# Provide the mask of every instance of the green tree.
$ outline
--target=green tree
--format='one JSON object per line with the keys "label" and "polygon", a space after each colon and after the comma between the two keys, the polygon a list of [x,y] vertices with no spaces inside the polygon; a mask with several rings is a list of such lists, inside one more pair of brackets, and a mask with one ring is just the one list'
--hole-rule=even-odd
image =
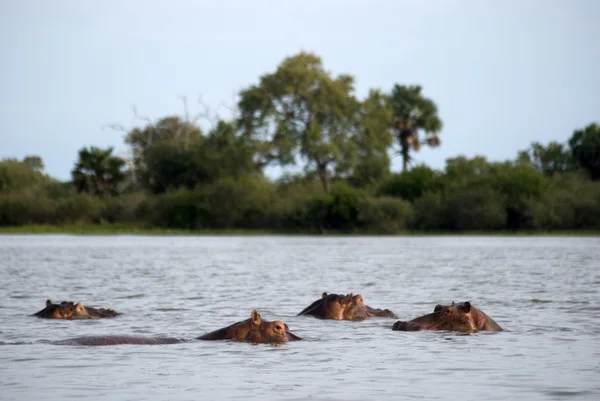
{"label": "green tree", "polygon": [[573,155],[582,167],[589,172],[592,180],[600,180],[600,126],[595,123],[593,123],[580,130],[576,130],[569,141],[569,145],[572,151]]}
{"label": "green tree", "polygon": [[[141,187],[150,188],[156,185],[156,178],[153,174],[148,165],[150,159],[156,156],[156,150],[152,148],[165,142],[169,142],[177,144],[176,149],[186,149],[195,145],[203,139],[202,130],[191,122],[182,120],[179,116],[168,116],[161,119],[156,123],[149,122],[144,128],[135,128],[128,132],[125,138],[125,143],[131,146],[133,158],[135,177]],[[171,149],[167,144],[167,148]],[[148,154],[152,151],[152,155]]]}
{"label": "green tree", "polygon": [[104,150],[93,146],[88,149],[86,146],[79,151],[79,157],[71,174],[76,188],[78,192],[84,192],[95,195],[115,194],[118,193],[119,185],[125,178],[125,173],[123,169],[125,165],[125,161],[119,157],[112,155],[113,147]]}
{"label": "green tree", "polygon": [[24,161],[19,161],[16,159],[2,159],[0,162],[0,192],[6,192],[32,188],[38,186],[43,183],[50,181],[49,177],[46,176],[37,169],[33,167]]}
{"label": "green tree", "polygon": [[205,185],[210,184],[224,177],[238,178],[245,175],[263,176],[260,167],[254,160],[255,153],[251,143],[245,138],[236,134],[235,126],[231,123],[219,121],[214,129],[210,131],[206,137],[198,136],[185,142],[172,138],[159,141],[147,147],[144,153],[144,166],[142,178],[143,185],[155,193],[162,193],[168,190],[183,187],[191,189],[198,185]]}
{"label": "green tree", "polygon": [[[403,171],[408,170],[408,165],[412,160],[410,153],[412,150],[418,152],[423,144],[432,147],[437,147],[441,144],[438,134],[442,128],[442,122],[438,114],[438,110],[436,104],[430,99],[423,96],[421,86],[405,86],[396,84],[392,89],[391,98],[394,119],[393,124],[394,131],[400,147],[400,151],[403,161]],[[420,137],[422,132],[424,137]]]}
{"label": "green tree", "polygon": [[302,52],[294,56],[284,59],[275,72],[261,76],[259,84],[241,91],[238,106],[240,111],[239,124],[243,133],[257,143],[265,163],[277,162],[281,165],[295,164],[297,157],[305,162],[305,170],[316,172],[326,192],[329,192],[329,181],[332,174],[351,169],[356,162],[356,144],[350,139],[356,127],[358,103],[353,94],[353,78],[348,75],[333,77],[324,69],[321,58],[314,54]]}
{"label": "green tree", "polygon": [[385,196],[400,197],[411,202],[419,198],[426,192],[433,192],[441,190],[443,185],[441,174],[427,166],[423,165],[419,165],[408,171],[404,171],[399,174],[393,174],[378,187],[376,192],[378,196]]}
{"label": "green tree", "polygon": [[359,128],[355,133],[353,139],[356,145],[357,153],[356,164],[352,173],[352,183],[359,187],[368,187],[376,184],[386,177],[389,173],[391,163],[388,151],[393,142],[393,136],[390,129],[390,122],[392,118],[392,111],[389,101],[389,97],[377,90],[371,90],[365,100],[361,102],[359,122]]}
{"label": "green tree", "polygon": [[519,152],[518,161],[522,163],[531,163],[540,171],[549,176],[559,173],[573,170],[576,166],[576,161],[573,156],[572,152],[563,145],[554,141],[545,146],[542,145],[538,142],[533,142],[529,149]]}
{"label": "green tree", "polygon": [[45,166],[41,157],[36,155],[31,155],[24,157],[23,162],[24,163],[33,169],[39,171],[43,171]]}
{"label": "green tree", "polygon": [[250,175],[262,177],[262,166],[261,162],[257,157],[257,149],[254,143],[246,136],[239,135],[234,122],[228,122],[220,120],[213,129],[210,130],[203,144],[205,149],[205,153],[212,156],[211,162],[215,164],[219,169],[218,178],[228,176],[236,179],[244,175]]}

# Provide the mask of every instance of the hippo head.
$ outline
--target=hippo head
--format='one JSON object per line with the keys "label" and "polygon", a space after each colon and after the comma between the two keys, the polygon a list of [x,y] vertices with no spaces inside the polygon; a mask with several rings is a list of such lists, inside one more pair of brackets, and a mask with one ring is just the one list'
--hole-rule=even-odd
{"label": "hippo head", "polygon": [[216,330],[198,337],[198,339],[211,341],[218,340],[231,340],[244,341],[254,343],[280,344],[289,341],[301,340],[301,338],[290,332],[288,325],[281,321],[265,321],[256,310],[252,310],[250,318],[230,325],[221,329]]}
{"label": "hippo head", "polygon": [[393,330],[409,331],[422,330],[440,330],[464,332],[470,332],[482,330],[498,331],[502,329],[488,316],[471,305],[467,300],[466,302],[456,303],[452,302],[452,305],[436,305],[432,313],[416,318],[408,322],[399,321],[394,324]]}
{"label": "hippo head", "polygon": [[365,304],[363,298],[360,294],[354,295],[353,293],[347,294],[330,294],[323,292],[321,298],[314,302],[298,314],[301,315],[310,315],[321,319],[344,320],[362,320],[368,317],[396,317],[391,311],[372,308]]}
{"label": "hippo head", "polygon": [[73,319],[86,319],[88,316],[85,306],[81,303],[68,302],[64,301],[59,304],[54,304],[49,298],[46,302],[46,307],[42,310],[34,314],[34,316],[51,319],[64,319],[68,320]]}
{"label": "hippo head", "polygon": [[366,309],[363,298],[360,294],[355,295],[352,293],[344,295],[342,294],[332,294],[322,293],[322,309],[327,319],[344,320],[356,320],[363,319],[367,316]]}
{"label": "hippo head", "polygon": [[279,320],[273,321],[265,321],[256,310],[252,310],[250,319],[247,321],[250,326],[247,336],[243,340],[255,343],[269,343],[273,344],[278,343],[284,343],[288,341],[299,340],[301,339],[289,331],[289,327],[283,322]]}

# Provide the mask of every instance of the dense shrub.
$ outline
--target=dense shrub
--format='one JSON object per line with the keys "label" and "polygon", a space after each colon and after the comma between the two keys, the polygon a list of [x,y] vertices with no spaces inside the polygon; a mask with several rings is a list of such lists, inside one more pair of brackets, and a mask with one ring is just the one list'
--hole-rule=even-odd
{"label": "dense shrub", "polygon": [[420,197],[426,192],[438,191],[442,189],[443,183],[441,174],[424,165],[420,165],[408,171],[392,175],[383,182],[377,189],[376,194],[379,196],[386,196],[399,197],[412,202]]}
{"label": "dense shrub", "polygon": [[412,207],[409,202],[403,200],[389,197],[382,197],[378,198],[366,198],[360,201],[358,216],[357,215],[358,225],[362,231],[376,233],[389,234],[393,234],[407,228],[409,222],[412,218],[413,212]]}

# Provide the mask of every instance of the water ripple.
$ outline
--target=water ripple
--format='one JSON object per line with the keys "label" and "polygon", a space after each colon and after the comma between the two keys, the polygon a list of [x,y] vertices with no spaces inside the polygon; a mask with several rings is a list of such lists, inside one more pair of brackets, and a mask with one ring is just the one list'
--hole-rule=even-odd
{"label": "water ripple", "polygon": [[[135,400],[249,399],[320,400],[424,399],[498,400],[599,399],[600,391],[597,383],[600,355],[597,339],[600,334],[597,253],[600,243],[597,238],[427,237],[206,237],[80,236],[51,235],[45,236],[2,236],[0,243],[0,348],[0,384],[3,399],[44,399]],[[324,321],[296,314],[324,292],[360,292],[369,306],[392,309],[403,321],[432,311],[435,304],[468,300],[493,317],[506,331],[468,335],[438,332],[392,332],[393,319],[371,319],[361,322]],[[283,319],[304,341],[277,346],[192,340],[202,334],[248,317],[254,307],[268,320]],[[114,319],[79,321],[50,321],[28,316],[42,308],[46,299],[75,300],[123,312]],[[119,334],[175,337],[194,341],[170,345],[101,347],[53,345],[53,341],[79,336]]]}

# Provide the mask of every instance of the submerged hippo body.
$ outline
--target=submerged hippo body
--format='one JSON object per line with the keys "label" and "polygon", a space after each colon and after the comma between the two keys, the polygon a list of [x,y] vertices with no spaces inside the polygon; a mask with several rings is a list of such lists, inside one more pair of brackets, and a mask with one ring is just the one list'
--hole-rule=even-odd
{"label": "submerged hippo body", "polygon": [[88,319],[109,318],[120,314],[112,309],[88,307],[80,303],[76,303],[68,301],[63,301],[60,303],[53,303],[49,298],[46,302],[46,307],[33,315],[41,318],[54,319],[64,319],[68,320],[79,319]]}
{"label": "submerged hippo body", "polygon": [[[280,321],[275,321],[271,322],[263,320],[257,311],[253,310],[249,319],[239,322],[233,324],[224,328],[211,332],[197,338],[199,340],[230,340],[254,343],[266,343],[270,344],[279,343],[283,343],[290,341],[301,340],[301,338],[290,332],[288,326],[284,323]],[[59,341],[52,342],[53,345],[63,345],[103,346],[129,344],[148,345],[172,344],[191,341],[190,340],[166,337],[119,336],[89,336],[73,338]]]}
{"label": "submerged hippo body", "polygon": [[410,321],[398,321],[393,325],[392,330],[401,331],[440,330],[465,332],[488,331],[502,331],[502,328],[490,317],[467,302],[455,303],[453,301],[451,305],[436,305],[432,313],[416,318]]}
{"label": "submerged hippo body", "polygon": [[354,295],[351,293],[346,295],[340,294],[333,294],[323,293],[321,299],[314,302],[299,313],[298,315],[309,315],[320,319],[343,320],[362,320],[368,317],[385,317],[396,318],[397,316],[391,311],[387,309],[376,309],[364,304],[364,300],[360,294]]}
{"label": "submerged hippo body", "polygon": [[72,345],[95,346],[123,345],[124,344],[148,345],[173,344],[188,341],[190,341],[181,339],[165,337],[146,337],[138,336],[116,335],[112,335],[108,336],[90,336],[80,337],[57,341],[51,343],[55,345]]}

